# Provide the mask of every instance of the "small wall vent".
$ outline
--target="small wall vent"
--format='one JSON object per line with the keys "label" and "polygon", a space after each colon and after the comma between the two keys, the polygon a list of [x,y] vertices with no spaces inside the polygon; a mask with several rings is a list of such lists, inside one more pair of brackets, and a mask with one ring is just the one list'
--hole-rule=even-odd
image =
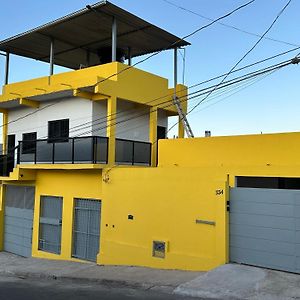
{"label": "small wall vent", "polygon": [[166,248],[166,242],[162,241],[153,241],[152,256],[155,257],[161,258],[165,258]]}

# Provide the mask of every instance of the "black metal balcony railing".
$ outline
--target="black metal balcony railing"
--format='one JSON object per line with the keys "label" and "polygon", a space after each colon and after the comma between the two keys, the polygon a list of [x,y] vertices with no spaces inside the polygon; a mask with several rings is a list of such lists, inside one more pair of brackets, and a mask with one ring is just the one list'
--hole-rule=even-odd
{"label": "black metal balcony railing", "polygon": [[8,154],[4,154],[0,155],[0,176],[5,176],[5,177],[9,176],[9,174],[13,169],[15,165],[15,152],[17,151],[18,147],[17,145],[16,147],[9,149]]}
{"label": "black metal balcony railing", "polygon": [[145,165],[150,166],[151,164],[151,150],[152,144],[147,142],[143,142],[123,139],[116,139],[116,158],[115,160],[117,164],[132,165]]}
{"label": "black metal balcony railing", "polygon": [[[103,137],[91,136],[89,137],[79,137],[59,139],[54,141],[47,139],[40,139],[32,141],[20,141],[17,147],[10,150],[10,153],[6,155],[0,155],[0,176],[8,176],[16,164],[77,164],[81,163],[92,164],[108,164],[108,137]],[[122,139],[116,139],[115,155],[116,154],[115,160],[116,164],[127,165],[151,166],[151,143]]]}
{"label": "black metal balcony railing", "polygon": [[[93,136],[91,137],[81,137],[67,138],[54,140],[42,139],[34,141],[20,141],[17,154],[17,164],[31,163],[36,164],[75,164],[80,163],[103,164],[107,164],[108,150],[108,138]],[[31,148],[27,146],[31,144]]]}

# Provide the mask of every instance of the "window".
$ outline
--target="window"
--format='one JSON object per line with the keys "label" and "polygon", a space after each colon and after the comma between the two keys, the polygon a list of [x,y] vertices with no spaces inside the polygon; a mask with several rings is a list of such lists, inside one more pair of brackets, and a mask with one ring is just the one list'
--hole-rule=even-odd
{"label": "window", "polygon": [[48,124],[48,142],[68,142],[69,132],[69,119],[63,119],[61,120],[49,121]]}
{"label": "window", "polygon": [[22,137],[22,154],[34,154],[36,150],[36,144],[37,134],[36,132],[32,132],[30,133],[24,133]]}
{"label": "window", "polygon": [[236,179],[236,187],[249,188],[281,189],[294,189],[299,190],[300,188],[300,178],[294,178],[272,177],[257,177],[241,176],[237,176]]}
{"label": "window", "polygon": [[161,126],[157,126],[157,137],[158,141],[160,139],[166,139],[167,133],[166,131],[168,130],[166,128]]}

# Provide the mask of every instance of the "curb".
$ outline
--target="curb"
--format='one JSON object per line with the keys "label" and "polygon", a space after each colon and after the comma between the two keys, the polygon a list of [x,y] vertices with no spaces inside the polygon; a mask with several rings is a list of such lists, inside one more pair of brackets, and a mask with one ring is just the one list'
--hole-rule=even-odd
{"label": "curb", "polygon": [[37,273],[17,271],[6,271],[0,270],[0,276],[13,277],[17,277],[23,279],[35,279],[52,280],[56,280],[72,282],[85,283],[97,283],[106,287],[133,288],[133,289],[146,290],[156,289],[166,292],[166,288],[170,290],[167,293],[172,294],[176,287],[167,285],[160,286],[146,283],[142,283],[123,280],[114,279],[92,278],[83,278],[65,275],[57,275],[53,274]]}

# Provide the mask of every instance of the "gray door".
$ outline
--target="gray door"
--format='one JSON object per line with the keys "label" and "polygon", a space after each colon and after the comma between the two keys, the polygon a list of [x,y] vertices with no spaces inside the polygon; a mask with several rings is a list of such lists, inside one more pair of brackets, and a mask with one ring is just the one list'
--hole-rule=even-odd
{"label": "gray door", "polygon": [[234,188],[230,190],[230,261],[235,262],[293,272],[300,273],[300,191],[296,190],[263,189],[253,188]]}
{"label": "gray door", "polygon": [[48,196],[41,196],[40,201],[40,208],[39,231],[39,250],[40,250],[57,254],[61,254],[61,241],[62,219],[62,203],[63,199],[62,197]]}
{"label": "gray door", "polygon": [[73,245],[72,256],[80,259],[92,261],[96,261],[97,255],[99,251],[100,229],[101,205],[101,201],[97,200],[85,199],[75,199],[74,214],[73,237]]}
{"label": "gray door", "polygon": [[4,228],[4,251],[10,252],[19,255],[26,257],[30,257],[32,248],[32,235],[33,219],[34,197],[35,192],[34,187],[29,187],[8,185],[6,186],[5,201]]}

